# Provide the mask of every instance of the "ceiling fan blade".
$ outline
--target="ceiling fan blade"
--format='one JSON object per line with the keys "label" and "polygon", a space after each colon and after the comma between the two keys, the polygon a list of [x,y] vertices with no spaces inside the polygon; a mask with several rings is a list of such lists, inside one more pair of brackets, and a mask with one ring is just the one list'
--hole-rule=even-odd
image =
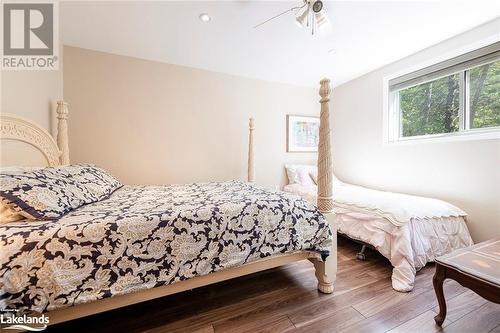
{"label": "ceiling fan blade", "polygon": [[285,14],[298,9],[304,8],[307,4],[308,3],[305,3],[301,6],[299,6],[293,7],[287,10],[272,17],[254,26],[253,28],[257,28],[279,17]]}

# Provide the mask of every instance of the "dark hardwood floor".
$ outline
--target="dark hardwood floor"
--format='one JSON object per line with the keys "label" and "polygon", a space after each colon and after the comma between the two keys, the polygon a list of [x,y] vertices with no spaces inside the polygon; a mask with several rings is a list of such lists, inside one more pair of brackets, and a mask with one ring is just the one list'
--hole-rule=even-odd
{"label": "dark hardwood floor", "polygon": [[409,293],[398,293],[391,288],[391,266],[385,258],[372,250],[367,253],[367,261],[361,262],[354,258],[360,246],[346,239],[339,238],[339,268],[334,295],[324,295],[317,292],[312,264],[305,261],[186,292],[49,327],[51,332],[192,332],[203,333],[218,332],[431,332],[500,332],[500,305],[487,302],[474,293],[449,280],[445,284],[445,293],[448,306],[448,315],[442,329],[436,326],[433,319],[438,310],[436,299],[432,286],[433,265],[429,265],[419,272],[414,290]]}

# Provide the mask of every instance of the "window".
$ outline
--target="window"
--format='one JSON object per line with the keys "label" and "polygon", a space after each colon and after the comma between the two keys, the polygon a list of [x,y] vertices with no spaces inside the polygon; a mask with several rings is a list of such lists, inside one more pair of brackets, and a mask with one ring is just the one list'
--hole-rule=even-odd
{"label": "window", "polygon": [[389,141],[401,141],[411,139],[425,139],[444,136],[448,137],[491,132],[500,133],[500,42],[488,46],[422,69],[388,81],[389,97]]}
{"label": "window", "polygon": [[500,126],[500,60],[496,62],[473,68],[468,71],[469,85],[469,103],[470,128],[480,128]]}

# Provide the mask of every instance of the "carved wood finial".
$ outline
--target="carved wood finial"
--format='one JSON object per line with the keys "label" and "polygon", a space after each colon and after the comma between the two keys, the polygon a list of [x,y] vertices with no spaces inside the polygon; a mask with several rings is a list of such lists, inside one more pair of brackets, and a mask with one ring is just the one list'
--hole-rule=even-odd
{"label": "carved wood finial", "polygon": [[330,84],[330,80],[325,78],[320,81],[320,88],[319,93],[321,97],[320,101],[321,105],[319,138],[318,155],[317,204],[319,210],[323,213],[329,213],[333,211],[333,172],[331,150],[331,135],[330,126],[329,105],[330,95],[332,90]]}
{"label": "carved wood finial", "polygon": [[329,101],[329,97],[331,93],[332,89],[331,90],[330,80],[327,78],[325,78],[320,81],[320,89],[319,93],[322,98],[320,102],[323,102],[323,100]]}
{"label": "carved wood finial", "polygon": [[57,144],[59,148],[60,152],[60,165],[66,165],[70,163],[69,154],[68,129],[67,123],[68,115],[68,103],[62,101],[58,101],[56,110],[58,122],[57,127]]}
{"label": "carved wood finial", "polygon": [[247,178],[248,182],[255,182],[255,178],[254,159],[254,154],[253,133],[255,129],[255,125],[254,118],[250,116],[249,121],[249,136],[248,157],[248,165],[247,169],[248,173]]}

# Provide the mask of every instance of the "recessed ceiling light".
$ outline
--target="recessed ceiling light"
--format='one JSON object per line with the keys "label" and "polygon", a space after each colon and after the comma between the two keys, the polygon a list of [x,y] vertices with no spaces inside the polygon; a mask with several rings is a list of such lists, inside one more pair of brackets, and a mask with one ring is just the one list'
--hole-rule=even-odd
{"label": "recessed ceiling light", "polygon": [[328,54],[332,55],[337,53],[337,51],[336,50],[332,48],[333,49],[329,49],[328,52]]}
{"label": "recessed ceiling light", "polygon": [[206,13],[202,13],[199,15],[199,19],[203,22],[205,22],[205,23],[210,21],[211,19],[211,17]]}

